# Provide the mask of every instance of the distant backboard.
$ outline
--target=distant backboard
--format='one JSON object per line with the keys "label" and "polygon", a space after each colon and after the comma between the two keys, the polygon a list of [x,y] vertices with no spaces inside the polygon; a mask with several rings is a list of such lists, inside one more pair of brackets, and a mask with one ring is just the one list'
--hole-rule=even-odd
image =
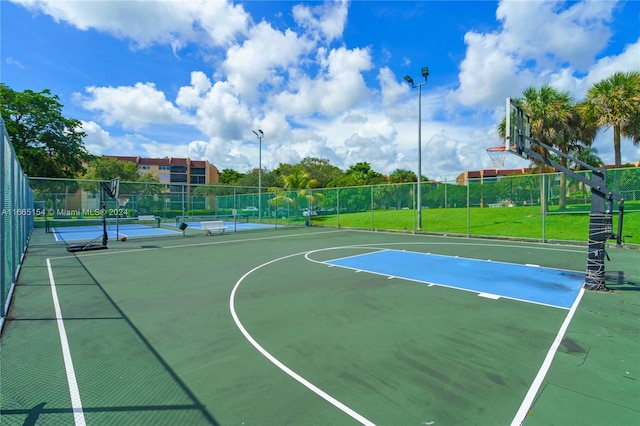
{"label": "distant backboard", "polygon": [[120,178],[115,178],[111,180],[110,187],[111,193],[111,197],[117,199],[119,196],[119,188]]}
{"label": "distant backboard", "polygon": [[529,142],[527,137],[530,137],[530,127],[529,118],[520,107],[515,104],[511,98],[507,98],[506,103],[505,116],[506,116],[505,139],[505,149],[521,156],[524,148],[529,148]]}

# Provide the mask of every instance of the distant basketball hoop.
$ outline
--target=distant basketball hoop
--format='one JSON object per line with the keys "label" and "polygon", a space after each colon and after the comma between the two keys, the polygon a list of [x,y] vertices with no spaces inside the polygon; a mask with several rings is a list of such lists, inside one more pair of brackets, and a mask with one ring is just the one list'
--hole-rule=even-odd
{"label": "distant basketball hoop", "polygon": [[503,168],[504,166],[507,149],[503,144],[502,145],[490,147],[486,149],[487,153],[491,159],[492,163],[495,168]]}
{"label": "distant basketball hoop", "polygon": [[121,207],[125,207],[129,201],[130,201],[128,197],[122,196],[117,196],[118,204]]}

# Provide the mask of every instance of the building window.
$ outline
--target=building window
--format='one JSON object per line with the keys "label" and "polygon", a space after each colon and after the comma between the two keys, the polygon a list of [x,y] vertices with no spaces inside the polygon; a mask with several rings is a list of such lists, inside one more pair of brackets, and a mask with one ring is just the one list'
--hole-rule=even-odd
{"label": "building window", "polygon": [[204,184],[205,182],[205,177],[203,176],[191,176],[190,181],[191,184]]}
{"label": "building window", "polygon": [[171,166],[171,168],[170,169],[172,173],[187,173],[187,167],[185,166]]}
{"label": "building window", "polygon": [[159,168],[159,170],[171,170],[171,166],[167,165],[160,165]]}
{"label": "building window", "polygon": [[170,179],[170,174],[168,173],[159,173],[158,175],[158,179],[161,181],[169,181]]}
{"label": "building window", "polygon": [[191,170],[191,174],[194,175],[205,175],[205,169],[203,168],[192,168]]}
{"label": "building window", "polygon": [[171,174],[170,178],[170,182],[187,182],[187,175],[185,174]]}
{"label": "building window", "polygon": [[138,165],[138,169],[141,170],[150,170],[150,166],[148,165]]}

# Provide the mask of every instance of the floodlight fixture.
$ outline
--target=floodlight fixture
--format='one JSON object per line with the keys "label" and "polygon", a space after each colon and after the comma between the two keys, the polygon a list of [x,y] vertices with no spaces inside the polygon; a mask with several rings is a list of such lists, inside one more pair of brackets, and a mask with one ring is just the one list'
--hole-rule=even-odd
{"label": "floodlight fixture", "polygon": [[428,67],[422,67],[421,69],[421,73],[424,78],[425,76],[425,82],[429,74],[429,70]]}
{"label": "floodlight fixture", "polygon": [[408,82],[412,87],[416,87],[414,85],[414,81],[409,75],[405,75],[404,78],[404,80]]}

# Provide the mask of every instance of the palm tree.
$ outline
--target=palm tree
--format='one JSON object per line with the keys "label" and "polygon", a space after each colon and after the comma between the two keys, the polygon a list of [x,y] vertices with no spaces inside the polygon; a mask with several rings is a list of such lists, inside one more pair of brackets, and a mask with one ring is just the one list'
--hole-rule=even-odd
{"label": "palm tree", "polygon": [[308,203],[309,207],[311,207],[315,205],[319,199],[324,196],[320,193],[314,193],[310,190],[317,186],[317,180],[311,178],[309,173],[303,171],[297,167],[293,169],[291,174],[283,177],[284,188],[290,191],[296,191],[296,196],[293,202],[295,210],[295,216],[298,217],[299,207],[299,199],[306,199]]}
{"label": "palm tree", "polygon": [[[274,208],[276,218],[281,217],[281,210],[286,207],[288,209],[294,202],[285,189],[277,187],[271,187],[266,191],[274,194],[274,196],[268,200],[269,205]],[[285,217],[289,217],[288,211],[284,212]]]}
{"label": "palm tree", "polygon": [[[598,157],[596,148],[590,146],[579,149],[573,153],[574,157],[583,162],[594,168],[603,166],[603,161]],[[575,183],[577,192],[581,193],[583,197],[583,201],[585,204],[588,202],[587,195],[588,192],[587,185],[579,181]],[[580,165],[576,165],[575,170],[581,170],[583,169]]]}
{"label": "palm tree", "polygon": [[593,167],[601,167],[604,163],[597,154],[597,149],[593,147],[589,146],[578,150],[575,154],[575,158]]}
{"label": "palm tree", "polygon": [[578,108],[585,121],[592,124],[598,128],[606,128],[613,127],[613,138],[616,166],[621,166],[621,136],[631,137],[634,145],[640,144],[640,72],[636,71],[629,72],[617,72],[610,77],[595,84],[588,90],[585,101],[579,104]]}

